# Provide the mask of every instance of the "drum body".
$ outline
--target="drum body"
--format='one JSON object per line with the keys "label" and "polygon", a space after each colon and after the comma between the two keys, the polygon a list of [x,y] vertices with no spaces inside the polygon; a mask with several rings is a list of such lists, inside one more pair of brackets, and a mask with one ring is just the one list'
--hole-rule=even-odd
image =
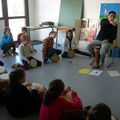
{"label": "drum body", "polygon": [[54,63],[58,62],[60,58],[59,59],[59,55],[55,53],[56,54],[52,54],[54,55],[49,59]]}
{"label": "drum body", "polygon": [[38,66],[37,64],[37,60],[33,59],[31,59],[30,61],[30,65],[33,69],[34,68]]}
{"label": "drum body", "polygon": [[8,73],[0,75],[0,90],[5,90],[9,88],[9,74]]}
{"label": "drum body", "polygon": [[13,50],[11,49],[9,49],[8,52],[9,55],[12,55],[13,54]]}
{"label": "drum body", "polygon": [[68,57],[70,58],[74,58],[75,56],[75,52],[73,50],[69,50],[68,53]]}
{"label": "drum body", "polygon": [[6,73],[7,72],[5,68],[6,67],[0,66],[0,75]]}
{"label": "drum body", "polygon": [[93,67],[93,68],[97,69],[100,68],[100,50],[101,46],[94,46],[93,48],[94,54]]}

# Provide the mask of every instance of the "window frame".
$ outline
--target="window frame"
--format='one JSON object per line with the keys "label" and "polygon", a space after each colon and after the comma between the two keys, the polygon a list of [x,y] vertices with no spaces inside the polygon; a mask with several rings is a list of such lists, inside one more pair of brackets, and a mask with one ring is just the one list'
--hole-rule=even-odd
{"label": "window frame", "polygon": [[2,7],[3,17],[0,17],[0,20],[4,20],[5,26],[9,26],[9,19],[15,19],[24,18],[25,20],[26,27],[27,26],[29,26],[29,7],[28,0],[24,0],[25,8],[25,16],[15,16],[9,17],[8,15],[8,11],[7,0],[2,0]]}

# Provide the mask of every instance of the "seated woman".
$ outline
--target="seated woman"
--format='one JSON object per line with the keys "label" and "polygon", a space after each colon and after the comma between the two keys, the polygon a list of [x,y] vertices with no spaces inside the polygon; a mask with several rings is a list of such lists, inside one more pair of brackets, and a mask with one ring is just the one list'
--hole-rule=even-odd
{"label": "seated woman", "polygon": [[18,68],[16,69],[9,74],[10,83],[9,94],[8,92],[8,97],[6,105],[8,111],[12,116],[20,118],[18,117],[25,117],[23,116],[36,112],[40,111],[39,110],[39,108],[41,104],[41,102],[38,98],[38,91],[33,89],[33,90],[28,89],[27,85],[24,85],[25,81],[26,81],[26,77],[25,72],[23,69]]}
{"label": "seated woman", "polygon": [[80,108],[82,111],[82,103],[79,97],[78,97],[76,92],[75,91],[71,91],[71,94],[72,102],[66,100],[64,96],[70,91],[70,89],[66,89],[64,92],[64,87],[65,87],[63,82],[61,81],[63,80],[55,79],[57,80],[53,80],[49,85],[49,87],[45,94],[43,101],[43,103],[40,110],[39,120],[60,120],[60,119],[62,116],[62,114],[65,109],[74,108]]}
{"label": "seated woman", "polygon": [[49,34],[49,38],[48,36],[47,38],[43,40],[43,46],[42,50],[43,56],[43,63],[47,63],[48,62],[48,58],[49,59],[56,53],[58,55],[59,55],[63,52],[61,50],[53,48],[54,40],[56,37],[57,33],[55,31],[51,31]]}
{"label": "seated woman", "polygon": [[2,40],[1,47],[3,51],[4,56],[5,55],[9,55],[11,53],[7,52],[11,49],[12,49],[13,54],[16,54],[15,49],[16,51],[15,47],[15,43],[14,43],[11,31],[9,27],[6,27],[4,30],[4,32],[2,36]]}
{"label": "seated woman", "polygon": [[34,52],[34,50],[32,46],[30,46],[32,45],[28,43],[29,37],[26,35],[22,35],[21,38],[22,42],[19,46],[19,49],[20,55],[22,59],[23,64],[25,69],[28,69],[32,67],[29,63],[30,63],[31,60],[35,60],[37,65],[35,66],[41,66],[42,62],[33,57],[32,56]]}
{"label": "seated woman", "polygon": [[75,53],[84,55],[88,56],[92,56],[90,54],[86,53],[83,52],[79,50],[76,42],[74,37],[73,36],[73,31],[72,30],[68,30],[66,33],[66,36],[64,44],[64,51],[62,55],[62,58],[67,58],[68,56],[68,51],[73,50]]}

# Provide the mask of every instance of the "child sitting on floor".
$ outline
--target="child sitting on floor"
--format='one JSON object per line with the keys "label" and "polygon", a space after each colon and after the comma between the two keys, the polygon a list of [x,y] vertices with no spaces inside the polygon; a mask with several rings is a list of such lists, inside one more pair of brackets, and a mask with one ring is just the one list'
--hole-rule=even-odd
{"label": "child sitting on floor", "polygon": [[[22,27],[22,32],[18,34],[18,36],[17,41],[19,45],[23,42],[22,41],[21,36],[25,34],[27,35],[27,28],[26,27]],[[30,42],[31,41],[29,37],[28,42]]]}
{"label": "child sitting on floor", "polygon": [[67,58],[68,56],[68,51],[73,50],[75,53],[85,55],[90,56],[90,54],[85,53],[79,50],[78,47],[77,42],[76,42],[74,37],[73,36],[73,31],[72,30],[68,30],[66,33],[66,36],[64,44],[64,51],[62,55],[62,58]]}
{"label": "child sitting on floor", "polygon": [[18,68],[16,69],[9,74],[10,83],[10,87],[8,93],[8,98],[6,102],[6,106],[8,111],[12,116],[16,117],[20,118],[18,117],[23,117],[29,114],[34,113],[39,111],[39,108],[41,104],[41,102],[38,98],[38,91],[34,89],[32,90],[31,90],[26,87],[28,86],[23,84],[26,82],[26,78],[25,71],[22,69]]}
{"label": "child sitting on floor", "polygon": [[[64,89],[65,87],[63,82],[61,81],[63,80],[55,79],[57,80],[53,80],[49,85],[49,87],[45,94],[44,98],[43,103],[40,110],[39,120],[60,120],[61,117],[63,112],[65,109],[74,108],[80,108],[82,111],[82,103],[79,97],[78,97],[76,92],[75,91],[71,91],[72,90],[69,88],[65,90]],[[71,92],[71,96],[72,102],[69,101],[64,97],[70,90]]]}
{"label": "child sitting on floor", "polygon": [[56,35],[57,33],[53,31],[52,31],[49,33],[49,37],[43,40],[43,46],[42,50],[43,56],[43,63],[47,63],[49,58],[51,58],[53,55],[55,53],[59,55],[63,52],[62,51],[58,49],[53,48],[54,40],[56,37]]}
{"label": "child sitting on floor", "polygon": [[[31,44],[32,48],[33,46],[31,40],[28,34],[27,29],[26,27],[22,27],[22,32],[18,34],[17,39],[18,44],[20,45],[22,42],[21,36],[22,37],[24,35],[28,36],[28,42],[27,40],[28,44]],[[34,51],[36,52],[36,51],[33,47]]]}
{"label": "child sitting on floor", "polygon": [[34,52],[34,50],[32,46],[30,46],[32,45],[28,43],[29,37],[26,35],[22,35],[21,38],[22,42],[19,46],[19,49],[20,55],[22,59],[23,64],[25,69],[28,69],[32,67],[29,63],[30,63],[31,60],[35,60],[37,64],[37,66],[41,66],[42,62],[33,57],[32,56]]}
{"label": "child sitting on floor", "polygon": [[109,107],[103,103],[99,103],[90,108],[90,111],[89,109],[87,120],[111,120],[111,115],[112,115],[111,111]]}
{"label": "child sitting on floor", "polygon": [[[13,54],[11,53],[16,54],[15,49],[16,51],[15,47],[15,43],[14,43],[11,31],[9,27],[6,27],[4,30],[4,32],[2,36],[2,40],[1,47],[3,51],[3,53],[6,57],[6,55],[10,55]],[[12,51],[12,53],[9,52],[10,48]]]}

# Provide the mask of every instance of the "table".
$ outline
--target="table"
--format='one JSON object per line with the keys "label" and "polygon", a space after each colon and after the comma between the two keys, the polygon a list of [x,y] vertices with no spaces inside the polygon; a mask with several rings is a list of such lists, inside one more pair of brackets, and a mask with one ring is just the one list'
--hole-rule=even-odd
{"label": "table", "polygon": [[56,49],[58,45],[59,47],[60,45],[58,43],[58,31],[62,30],[63,31],[68,31],[70,29],[74,31],[75,31],[75,27],[61,26],[53,26],[51,25],[47,26],[49,25],[45,25],[41,26],[40,25],[36,26],[26,26],[26,28],[30,31],[28,32],[41,29],[46,29],[51,28],[52,30],[53,31],[54,31],[54,27],[55,28],[57,32],[56,43]]}

